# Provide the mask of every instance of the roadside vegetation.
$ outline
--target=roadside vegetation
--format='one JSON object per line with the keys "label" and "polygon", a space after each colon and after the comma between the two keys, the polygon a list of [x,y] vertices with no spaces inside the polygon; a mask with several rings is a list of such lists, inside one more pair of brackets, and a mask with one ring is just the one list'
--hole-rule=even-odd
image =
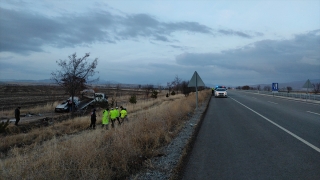
{"label": "roadside vegetation", "polygon": [[[90,116],[88,115],[75,118],[60,122],[55,122],[51,125],[31,130],[26,133],[13,134],[1,137],[0,147],[1,147],[0,177],[7,179],[123,179],[136,172],[145,166],[151,166],[149,158],[160,155],[159,148],[169,143],[174,138],[184,125],[184,123],[195,110],[195,94],[191,93],[188,97],[182,94],[167,97],[158,95],[157,98],[142,100],[138,99],[136,103],[129,103],[130,96],[122,97],[125,99],[117,98],[118,106],[122,105],[127,108],[129,121],[121,125],[109,130],[103,129],[99,126],[103,109],[97,109],[97,130],[86,130],[90,123]],[[211,97],[211,90],[204,90],[199,92],[199,104]]]}
{"label": "roadside vegetation", "polygon": [[[32,114],[36,114],[38,115],[43,113],[54,112],[54,108],[61,102],[57,101],[49,103],[47,103],[44,105],[39,105],[39,106],[23,108],[20,110],[21,114],[22,115],[31,113]],[[14,109],[12,110],[4,110],[1,112],[2,116],[9,117],[14,117]]]}

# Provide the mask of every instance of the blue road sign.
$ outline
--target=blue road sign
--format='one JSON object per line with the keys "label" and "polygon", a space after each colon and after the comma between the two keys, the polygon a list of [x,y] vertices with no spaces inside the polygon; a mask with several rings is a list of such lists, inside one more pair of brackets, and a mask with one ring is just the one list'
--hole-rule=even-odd
{"label": "blue road sign", "polygon": [[272,83],[272,91],[278,91],[278,83]]}

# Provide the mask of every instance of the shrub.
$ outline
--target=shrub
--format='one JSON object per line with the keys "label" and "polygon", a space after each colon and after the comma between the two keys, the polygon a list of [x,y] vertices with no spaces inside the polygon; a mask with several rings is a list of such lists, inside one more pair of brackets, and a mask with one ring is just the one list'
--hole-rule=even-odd
{"label": "shrub", "polygon": [[153,90],[151,95],[151,99],[152,98],[156,99],[158,94],[159,93],[155,90]]}
{"label": "shrub", "polygon": [[130,103],[135,104],[137,103],[136,96],[137,95],[132,95],[129,100]]}
{"label": "shrub", "polygon": [[0,133],[5,133],[6,131],[6,129],[9,124],[9,120],[8,118],[6,122],[1,122],[0,125]]}

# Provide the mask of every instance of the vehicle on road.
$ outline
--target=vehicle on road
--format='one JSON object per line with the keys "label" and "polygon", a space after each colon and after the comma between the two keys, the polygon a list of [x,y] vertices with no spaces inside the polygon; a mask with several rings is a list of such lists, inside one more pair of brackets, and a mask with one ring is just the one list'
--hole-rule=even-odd
{"label": "vehicle on road", "polygon": [[[68,105],[69,101],[72,101],[72,97],[70,97],[70,98],[60,104],[56,106],[55,111],[56,112],[69,112],[70,110]],[[78,97],[74,97],[73,99],[74,107],[77,109],[80,102],[80,101]]]}
{"label": "vehicle on road", "polygon": [[227,89],[225,88],[217,88],[217,90],[216,88],[214,92],[215,98],[220,97],[227,97]]}

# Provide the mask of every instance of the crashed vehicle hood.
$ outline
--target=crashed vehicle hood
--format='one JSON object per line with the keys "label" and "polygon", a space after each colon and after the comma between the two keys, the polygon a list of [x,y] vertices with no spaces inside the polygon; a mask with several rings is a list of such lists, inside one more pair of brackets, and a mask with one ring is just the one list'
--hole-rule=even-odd
{"label": "crashed vehicle hood", "polygon": [[67,105],[67,103],[62,103],[58,105],[57,104],[56,108],[65,108]]}

